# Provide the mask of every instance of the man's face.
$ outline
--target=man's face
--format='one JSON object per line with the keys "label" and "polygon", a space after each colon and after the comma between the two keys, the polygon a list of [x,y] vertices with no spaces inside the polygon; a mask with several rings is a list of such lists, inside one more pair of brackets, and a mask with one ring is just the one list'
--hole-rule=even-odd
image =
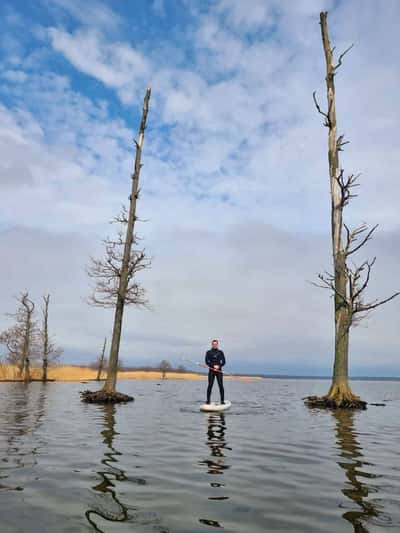
{"label": "man's face", "polygon": [[218,341],[213,341],[212,343],[212,347],[213,349],[217,349],[218,347]]}

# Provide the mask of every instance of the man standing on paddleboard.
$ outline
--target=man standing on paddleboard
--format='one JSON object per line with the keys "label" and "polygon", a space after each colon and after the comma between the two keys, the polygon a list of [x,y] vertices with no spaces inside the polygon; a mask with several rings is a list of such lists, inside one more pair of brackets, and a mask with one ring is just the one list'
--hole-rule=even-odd
{"label": "man standing on paddleboard", "polygon": [[207,404],[210,404],[211,394],[212,388],[216,377],[218,383],[220,394],[221,400],[221,404],[224,404],[224,398],[223,375],[222,368],[225,364],[225,357],[223,351],[218,348],[218,340],[214,339],[211,344],[211,349],[206,352],[205,361],[206,364],[209,368],[208,380],[207,397]]}

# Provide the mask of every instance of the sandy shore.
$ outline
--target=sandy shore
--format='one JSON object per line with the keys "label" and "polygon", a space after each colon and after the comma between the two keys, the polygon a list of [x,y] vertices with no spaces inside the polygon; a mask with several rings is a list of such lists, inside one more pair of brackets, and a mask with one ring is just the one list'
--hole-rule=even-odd
{"label": "sandy shore", "polygon": [[[97,375],[97,370],[88,367],[71,365],[57,365],[48,368],[48,379],[58,381],[88,381],[95,380]],[[162,373],[158,371],[148,371],[139,370],[135,371],[120,371],[118,374],[118,379],[151,379],[158,380],[162,379]],[[166,379],[200,380],[207,378],[206,374],[183,372],[167,372]],[[18,380],[18,369],[11,365],[0,365],[0,381]],[[256,380],[263,379],[258,377],[235,376],[225,376],[225,379]],[[41,375],[41,368],[32,368],[31,375],[33,379],[40,379]],[[106,376],[104,372],[101,377],[104,379]]]}

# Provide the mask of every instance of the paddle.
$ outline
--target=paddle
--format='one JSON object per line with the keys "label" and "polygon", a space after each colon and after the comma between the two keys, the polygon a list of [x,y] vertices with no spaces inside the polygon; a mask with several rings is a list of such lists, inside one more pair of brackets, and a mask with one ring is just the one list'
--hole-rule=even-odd
{"label": "paddle", "polygon": [[206,368],[215,372],[216,372],[229,376],[233,376],[233,374],[229,374],[221,370],[217,370],[203,363],[197,362],[196,362],[183,358],[183,360],[188,362],[192,364],[195,364],[201,367]]}

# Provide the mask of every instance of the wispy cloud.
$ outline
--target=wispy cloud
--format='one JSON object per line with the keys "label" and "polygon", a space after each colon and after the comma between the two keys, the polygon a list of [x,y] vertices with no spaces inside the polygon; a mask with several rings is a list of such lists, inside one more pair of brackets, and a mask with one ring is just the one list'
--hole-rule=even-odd
{"label": "wispy cloud", "polygon": [[94,27],[101,29],[110,29],[114,30],[119,28],[123,23],[122,17],[119,16],[113,9],[102,2],[96,0],[92,0],[88,2],[82,2],[78,0],[41,0],[42,4],[61,13],[68,15],[83,25]]}

